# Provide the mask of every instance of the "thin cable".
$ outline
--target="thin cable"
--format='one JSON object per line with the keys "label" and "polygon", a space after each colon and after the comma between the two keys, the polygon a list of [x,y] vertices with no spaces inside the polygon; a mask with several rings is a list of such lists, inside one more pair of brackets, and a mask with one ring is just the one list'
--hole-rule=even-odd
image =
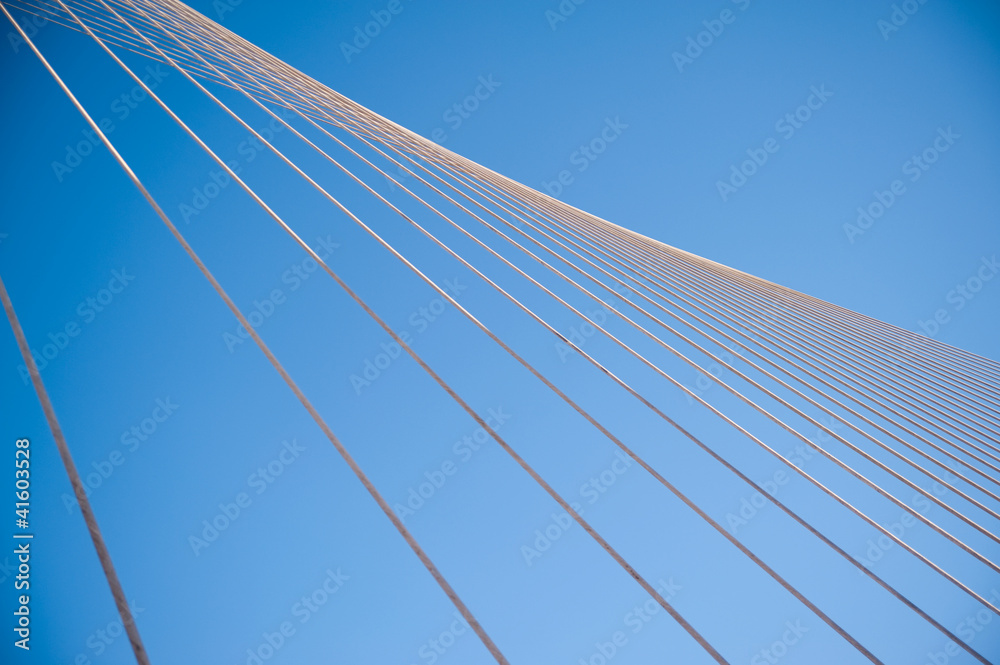
{"label": "thin cable", "polygon": [[[661,483],[698,512],[701,517],[709,522],[718,532],[726,537],[744,553],[781,584],[825,621],[849,640],[852,639],[837,625],[828,617],[790,585],[774,571],[767,566],[740,543],[730,534],[717,523],[699,509],[674,487],[642,460],[627,448],[623,449],[634,457],[640,464],[657,478]],[[536,315],[519,303],[497,285],[455,253],[446,246],[424,230],[415,222],[390,203],[369,188],[366,184],[351,173],[328,155],[306,139],[285,121],[262,106],[266,110],[271,114],[273,118],[281,122],[298,136],[304,140],[328,159],[353,177],[369,191],[379,197],[380,201],[392,209],[417,228],[433,239],[442,247],[463,263],[468,268],[472,270],[480,277],[489,283],[501,293],[520,306],[528,313],[537,319]],[[224,105],[219,102],[220,106],[247,128],[253,131],[251,127]],[[276,150],[273,146],[265,141],[255,131],[255,135],[269,148],[284,159],[280,152]],[[311,178],[306,178],[312,185],[324,193],[326,192],[314,182]],[[851,641],[853,645],[860,648],[860,644],[855,641]],[[207,91],[203,91],[214,99]],[[298,169],[292,165],[296,170],[298,173]],[[248,93],[247,96],[253,98]],[[436,211],[431,205],[431,209]],[[502,259],[503,257],[496,255]]]}
{"label": "thin cable", "polygon": [[[194,251],[107,137],[44,57],[22,32],[27,42],[74,105],[111,153],[128,177],[138,189],[241,324],[285,381],[370,494],[397,529],[497,661],[503,665],[510,664],[453,589],[406,528],[390,506],[380,494],[313,406],[202,261]],[[89,506],[77,475],[73,486],[79,497],[82,493],[81,507]],[[149,665],[139,641],[136,656],[141,665]],[[27,347],[22,334],[19,340],[23,353]],[[8,300],[4,289],[4,304],[7,309]],[[5,7],[0,4],[0,8],[11,18]],[[124,611],[128,611],[126,602]],[[134,621],[125,626],[134,625]]]}
{"label": "thin cable", "polygon": [[[583,527],[585,531],[677,621],[717,662],[725,664],[726,660],[663,597],[646,579],[642,576],[601,536],[519,455],[496,433],[494,429],[459,396],[427,363],[341,279],[265,202],[243,181],[156,95],[85,25],[80,23],[84,29],[181,127],[262,207],[331,276],[345,292],[361,306],[369,316],[379,324],[472,418],[492,436],[511,457],[572,517]],[[386,503],[385,510],[402,526]],[[348,215],[352,214],[341,206]],[[63,5],[69,13],[74,13]],[[245,319],[240,321],[246,325]]]}
{"label": "thin cable", "polygon": [[[871,524],[881,531],[888,537],[899,544],[943,575],[968,593],[972,595],[994,611],[999,612],[994,606],[942,569],[901,540],[889,531],[869,518],[863,513],[820,484],[816,485]],[[808,478],[810,477],[767,446],[767,449]],[[746,432],[733,422],[728,420],[741,431]],[[450,300],[450,296],[442,291],[442,295]],[[458,309],[462,309],[460,305],[453,303]],[[765,444],[757,440],[760,446]]]}
{"label": "thin cable", "polygon": [[[629,281],[660,298],[664,298],[667,303],[677,308],[703,325],[721,335],[730,341],[781,372],[872,426],[904,446],[912,450],[957,476],[996,500],[1000,500],[1000,497],[955,471],[936,458],[921,450],[880,425],[812,385],[801,377],[793,373],[747,345],[693,313],[682,305],[678,305],[665,296],[652,291],[650,287],[616,267],[611,263],[588,250],[558,230],[548,226],[545,222],[540,219],[538,214],[533,214],[522,209],[520,217],[524,214],[531,216],[543,226],[565,240],[584,253],[592,257]],[[694,331],[721,346],[720,342],[682,318],[675,312],[669,309],[662,304],[637,291],[635,286],[624,283],[622,279],[612,274],[580,255],[577,251],[567,247],[560,242],[556,241],[560,246],[564,247],[571,253],[609,277],[620,285],[635,293],[661,311],[683,323]],[[909,429],[901,423],[887,419],[895,426],[957,462],[996,484],[1000,482],[965,460]],[[646,273],[641,273],[634,267],[628,265],[632,260],[622,258],[614,248],[615,242],[611,240],[610,249],[608,245],[595,245],[592,240],[584,240],[600,253],[610,257],[612,261],[620,263],[629,270],[646,279],[650,279],[650,273],[657,271],[649,266],[645,266]],[[832,384],[821,376],[815,374],[804,368],[793,360],[790,360],[793,366],[805,372],[809,377],[873,413],[880,418],[886,419],[885,414],[879,412],[866,403],[861,401]],[[683,295],[674,293],[673,295],[731,330],[750,339],[743,331],[733,328]],[[586,277],[610,292],[614,290],[567,259],[546,248],[550,252],[562,260]],[[512,194],[504,193],[509,203],[536,209],[534,205],[523,201],[519,202]],[[1000,468],[981,458],[972,453],[963,450],[962,452],[971,456],[978,461],[1000,473]],[[847,420],[848,426],[869,438],[871,436]],[[744,357],[740,353],[733,350],[734,356],[755,367],[755,365]],[[658,324],[660,320],[641,309],[637,308]],[[480,187],[497,188],[495,183],[481,183]],[[840,418],[824,407],[820,407],[829,415]],[[622,297],[623,301],[635,306],[628,298]],[[480,194],[492,200],[488,195],[479,189]],[[673,281],[668,274],[665,278],[669,281]],[[759,340],[754,340],[757,344],[762,346]],[[532,224],[528,222],[529,227],[534,228]],[[709,304],[709,309],[716,309]],[[549,223],[557,221],[552,219]],[[763,374],[769,375],[768,371]]]}
{"label": "thin cable", "polygon": [[[18,346],[57,447],[88,530],[134,655],[139,665],[150,665],[149,659],[127,600],[96,518],[48,394],[4,283],[0,277],[0,297],[9,322],[16,338]],[[39,58],[52,75],[57,75],[19,24],[13,18],[4,5],[0,4],[0,8],[32,50]]]}
{"label": "thin cable", "polygon": [[[926,428],[920,425],[911,419],[905,417],[905,416],[901,416],[903,417],[909,422],[910,422],[916,426],[927,431]],[[977,446],[973,444],[969,444],[976,448],[976,449],[981,451],[988,455],[990,454],[988,453]],[[652,272],[657,272],[654,267],[653,269],[652,269],[648,267],[648,264],[646,268],[647,271],[652,270],[654,271]],[[870,406],[867,405],[863,403],[860,403],[865,407],[870,409]],[[644,276],[644,278],[649,279],[649,275],[647,274],[642,276]],[[649,289],[650,287],[646,285],[643,285],[643,288]],[[962,450],[963,453],[970,454],[972,454],[967,452],[969,451]],[[953,446],[956,445],[949,441],[948,444]],[[598,247],[599,251],[603,251],[603,250],[599,245]],[[760,344],[760,340],[755,340],[756,343]],[[880,417],[885,417],[885,415],[880,413]],[[852,398],[853,402],[858,400]],[[898,423],[894,423],[898,426],[900,424]],[[901,415],[902,414],[898,414],[896,411],[897,415]],[[696,296],[692,296],[696,298],[698,297]],[[713,305],[709,305],[710,308]],[[985,460],[979,460],[985,462]],[[836,369],[833,370],[836,372]],[[587,242],[591,242],[593,241],[589,241]],[[704,286],[704,285],[705,284],[701,285]],[[793,343],[794,345],[794,340]]]}

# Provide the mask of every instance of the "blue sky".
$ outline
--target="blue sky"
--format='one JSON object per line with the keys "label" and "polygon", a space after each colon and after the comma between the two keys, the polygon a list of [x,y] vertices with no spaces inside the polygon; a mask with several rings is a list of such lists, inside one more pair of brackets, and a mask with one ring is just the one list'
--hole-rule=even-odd
{"label": "blue sky", "polygon": [[[967,296],[960,290],[1000,249],[997,118],[1000,114],[1000,12],[994,3],[928,1],[892,31],[893,3],[833,2],[780,7],[751,0],[672,4],[625,2],[556,3],[401,2],[402,10],[358,53],[343,47],[387,2],[241,2],[190,5],[354,101],[481,164],[587,211],[675,246],[996,360],[1000,279]],[[282,646],[265,662],[486,663],[491,659],[257,349],[232,340],[238,325],[107,153],[98,147],[69,172],[52,167],[85,138],[83,122],[30,52],[5,40],[0,50],[6,91],[0,269],[32,346],[62,346],[42,371],[81,473],[94,478],[91,498],[154,662],[242,663],[269,641]],[[110,136],[245,312],[262,312],[261,333],[390,502],[404,505],[424,483],[439,484],[405,521],[513,663],[588,662],[622,631],[614,663],[711,661],[665,613],[643,611],[644,593],[575,526],[563,528],[558,508],[478,427],[410,359],[396,357],[370,386],[351,381],[385,350],[389,338],[328,277],[308,271],[304,254],[232,184],[185,223],[180,212],[212,179],[213,165],[151,101],[121,101],[135,86],[87,37],[48,24],[37,31],[38,44],[96,118],[112,122]],[[466,399],[664,593],[733,663],[750,663],[778,639],[793,636],[781,663],[864,662],[845,643],[637,467],[620,462],[614,447],[498,349],[427,287],[267,154],[246,149],[247,134],[168,68],[152,66],[156,90],[276,208]],[[0,332],[3,437],[32,439],[34,653],[28,657],[3,642],[3,662],[126,664],[132,658],[95,556],[35,397],[23,380],[13,334]],[[483,320],[721,522],[753,495],[679,433],[638,406],[578,357],[561,358],[550,336],[284,132],[275,141],[440,283]],[[768,505],[736,533],[888,663],[922,663],[946,641]],[[755,479],[779,484],[779,494],[856,556],[865,556],[875,535],[798,478],[782,483],[782,467],[596,336],[586,347]],[[972,629],[973,646],[1000,660],[1000,623],[974,620],[979,607],[893,548],[872,565],[950,628]],[[439,222],[433,228],[564,331],[579,323]],[[1000,579],[920,526],[906,536],[989,598]],[[901,510],[848,481],[826,462],[803,462],[887,526],[901,520]],[[705,396],[789,453],[795,442],[713,386]],[[688,387],[697,387],[697,372],[633,335],[633,342]],[[934,507],[929,513],[995,560],[1000,549]],[[268,119],[230,90],[219,95],[258,126]],[[551,525],[561,536],[537,559],[524,554]],[[233,508],[229,525],[203,547],[206,525]],[[603,134],[614,139],[593,160],[580,148]],[[885,211],[859,232],[844,227],[880,205]],[[371,186],[400,205],[409,204],[380,177]],[[731,173],[756,155],[758,167],[744,182]],[[462,116],[454,107],[479,90],[478,107]],[[593,303],[561,285],[552,287],[584,309]],[[2,605],[14,608],[10,579],[3,580]],[[143,72],[150,62],[130,54],[126,62]],[[886,482],[907,503],[914,491]],[[944,325],[920,328],[942,309]]]}

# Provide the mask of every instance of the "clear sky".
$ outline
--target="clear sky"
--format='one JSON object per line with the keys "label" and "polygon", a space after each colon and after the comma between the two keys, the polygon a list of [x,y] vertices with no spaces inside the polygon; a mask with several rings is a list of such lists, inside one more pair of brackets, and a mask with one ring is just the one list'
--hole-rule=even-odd
{"label": "clear sky", "polygon": [[[549,0],[494,3],[406,0],[374,39],[355,43],[356,31],[387,10],[388,2],[204,0],[190,6],[353,100],[506,176],[661,241],[993,359],[1000,359],[1000,278],[973,292],[958,288],[995,264],[1000,244],[1000,9],[990,1],[771,3],[747,0],[674,3]],[[154,663],[253,664],[255,651],[269,663],[488,664],[490,657],[257,349],[236,337],[236,322],[104,149],[96,147],[67,169],[67,149],[88,143],[82,120],[31,53],[4,30],[0,48],[5,136],[0,211],[0,268],[32,347],[59,346],[42,371],[81,473],[93,479],[93,503]],[[303,255],[236,186],[227,186],[197,215],[183,217],[216,168],[151,100],[135,101],[132,81],[85,36],[46,24],[36,30],[39,46],[96,118],[110,120],[113,140],[245,312],[266,315],[259,330],[391,504],[411,505],[405,521],[513,663],[596,663],[620,630],[614,664],[711,661],[663,611],[647,614],[644,593],[575,526],[564,528],[557,506],[493,443],[410,359],[399,357],[369,386],[354,380],[389,339],[328,277],[307,271]],[[246,146],[247,133],[167,67],[128,55],[170,104],[262,194],[474,407],[649,578],[734,663],[767,663],[761,651],[786,638],[781,664],[867,662],[640,469],[619,462],[613,445],[543,388],[452,308],[438,314],[436,296],[272,156]],[[15,438],[31,437],[33,480],[32,654],[13,648],[8,625],[0,622],[1,662],[112,665],[133,659],[89,539],[9,329],[0,329],[0,427],[5,455],[1,496],[10,497]],[[643,410],[578,357],[563,358],[543,331],[284,132],[276,141],[452,293],[723,523],[753,494],[673,429]],[[945,640],[769,505],[736,533],[888,663],[920,663],[945,648]],[[781,482],[784,467],[686,401],[683,395],[596,337],[588,345],[671,415],[758,480],[780,483],[780,493],[853,555],[867,557],[874,534],[798,478]],[[974,619],[981,606],[936,579],[893,546],[872,565],[952,630],[972,629],[972,645],[1000,662],[1000,618]],[[796,444],[658,348],[641,347],[680,380],[790,453]],[[989,598],[1000,578],[918,525],[905,536]],[[455,235],[441,233],[566,332],[578,323]],[[887,526],[901,520],[901,510],[864,492],[819,459],[804,462]],[[929,513],[997,561],[1000,549],[933,507]],[[15,603],[8,554],[0,554],[0,607],[8,623]],[[221,95],[258,127],[268,120],[230,90]],[[548,526],[561,535],[540,557],[530,553]],[[603,132],[614,139],[600,155],[580,150]],[[383,179],[364,176],[394,203],[406,200]],[[439,484],[422,503],[412,496],[425,483]],[[914,491],[887,483],[908,504]],[[478,92],[474,110],[456,110]]]}

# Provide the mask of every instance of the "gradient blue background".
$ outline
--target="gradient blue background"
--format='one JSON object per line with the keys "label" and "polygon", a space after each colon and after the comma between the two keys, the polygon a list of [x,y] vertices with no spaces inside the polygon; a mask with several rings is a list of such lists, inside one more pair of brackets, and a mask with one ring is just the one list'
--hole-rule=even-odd
{"label": "gradient blue background", "polygon": [[[575,178],[559,199],[677,247],[909,329],[945,308],[951,319],[936,338],[997,360],[1000,281],[989,282],[958,312],[946,297],[1000,247],[1000,131],[1000,9],[992,2],[930,0],[886,40],[876,24],[890,16],[893,3],[585,2],[553,29],[546,15],[558,2],[485,3],[403,1],[404,10],[349,63],[340,48],[385,2],[243,2],[221,16],[210,1],[190,6],[336,90],[425,137],[443,128],[446,147],[537,189],[570,168]],[[91,473],[165,397],[180,408],[95,491],[92,499],[129,596],[142,608],[139,623],[154,663],[241,663],[333,569],[351,578],[268,662],[427,663],[420,649],[452,624],[452,608],[256,349],[245,343],[230,354],[222,335],[236,324],[107,153],[99,149],[59,183],[51,169],[85,125],[25,46],[16,51],[1,45],[5,134],[0,267],[32,346],[42,346],[122,267],[136,279],[42,371],[80,469]],[[513,416],[499,431],[649,576],[680,584],[675,603],[735,663],[746,663],[797,620],[809,630],[782,663],[862,662],[858,655],[633,467],[591,508],[578,488],[615,461],[613,447],[532,383],[453,311],[419,334],[409,317],[436,297],[310,192],[295,190],[275,159],[263,156],[244,165],[249,182],[280,207],[308,241],[328,235],[339,245],[331,262],[397,328],[416,334],[415,346],[483,413],[499,407]],[[614,663],[709,662],[663,611],[633,634],[624,620],[645,596],[573,526],[542,559],[526,567],[521,550],[557,509],[497,448],[477,452],[408,523],[514,663],[577,663],[619,629],[629,636]],[[328,280],[317,276],[294,291],[281,278],[303,255],[232,185],[183,230],[245,311],[276,286],[289,298],[260,330],[391,503],[399,502],[445,460],[459,461],[451,445],[477,427],[407,359],[358,396],[349,382],[387,337]],[[127,663],[132,659],[124,636],[98,654],[94,636],[117,617],[77,508],[67,511],[62,497],[70,491],[33,392],[21,380],[13,335],[0,332],[2,429],[13,481],[13,439],[31,436],[34,472],[33,653],[26,657],[3,639],[0,660],[13,663]],[[662,423],[630,410],[591,367],[560,361],[550,341],[501,306],[488,291],[331,174],[330,181],[437,279],[460,279],[471,307],[621,433],[720,520],[748,494]],[[49,24],[38,31],[38,44],[95,116],[115,119],[111,137],[173,215],[213,167],[149,99],[123,120],[110,104],[134,85],[85,37]],[[944,642],[814,542],[795,532],[772,508],[740,533],[890,663],[921,663]],[[903,164],[949,126],[961,138],[868,230],[850,243],[842,227],[902,173]],[[656,393],[665,408],[764,481],[779,468],[632,366],[623,374]],[[774,123],[806,101],[814,85],[834,94],[728,202],[715,185],[776,131]],[[158,91],[227,158],[246,135],[173,72]],[[939,604],[939,619],[952,628],[978,608],[892,551],[878,568],[917,600]],[[858,556],[869,534],[797,480],[786,496]],[[209,548],[194,556],[187,539],[241,491],[254,502]],[[1000,581],[918,530],[910,535],[987,595]],[[681,73],[671,57],[725,8],[737,18]],[[294,438],[306,449],[263,494],[255,495],[249,477]],[[628,124],[620,138],[582,173],[569,160],[611,118]],[[444,114],[491,75],[501,86],[456,129]],[[491,662],[467,630],[436,663]],[[1000,625],[994,617],[972,644],[1000,660]],[[899,510],[859,493],[857,499],[883,524],[899,520]],[[676,378],[693,387],[698,373],[677,365]],[[7,579],[1,587],[4,616],[15,600]],[[554,326],[568,330],[573,317],[553,313]],[[383,181],[372,180],[381,193],[399,198]],[[858,584],[823,574],[824,565]]]}

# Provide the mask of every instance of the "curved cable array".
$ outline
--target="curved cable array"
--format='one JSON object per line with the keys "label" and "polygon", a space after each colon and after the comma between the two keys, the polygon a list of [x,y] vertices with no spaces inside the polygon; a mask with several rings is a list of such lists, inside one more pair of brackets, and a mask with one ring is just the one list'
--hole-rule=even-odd
{"label": "curved cable array", "polygon": [[[870,662],[882,663],[870,649],[207,87],[230,88],[539,326],[545,336],[565,346],[606,378],[601,388],[621,391],[707,454],[741,484],[763,496],[815,539],[981,663],[990,662],[934,616],[936,608],[921,605],[853,555],[794,507],[769,493],[714,443],[686,428],[649,391],[560,331],[538,308],[477,265],[370,185],[371,179],[392,182],[410,204],[438,219],[517,276],[517,286],[591,327],[593,331],[742,439],[774,458],[843,509],[860,528],[876,531],[978,604],[1000,616],[1000,610],[977,588],[875,518],[848,495],[897,507],[932,531],[939,546],[999,574],[989,543],[1000,544],[1000,363],[925,338],[655,241],[564,204],[430,142],[322,85],[175,0],[17,0],[0,3],[6,18],[18,25],[8,6],[84,33],[153,100],[228,177],[425,371],[716,663],[730,662],[422,357],[115,52],[123,49],[166,63],[417,278],[431,288],[493,343]],[[485,630],[185,238],[20,25],[20,34],[302,404],[497,662],[508,662]],[[721,407],[687,386],[659,359],[661,350],[682,366],[707,374],[709,365],[725,370],[714,378],[734,400]],[[784,454],[758,429],[761,421],[813,450],[831,464],[824,480]],[[116,600],[123,597],[91,510],[84,511]],[[947,514],[934,520],[899,496],[909,488]],[[31,374],[55,435],[59,430],[37,371]],[[6,310],[23,352],[28,347],[0,282]],[[129,633],[138,662],[148,662],[136,629]],[[732,411],[731,402],[744,405],[754,414],[753,426]],[[588,302],[606,315],[589,314],[572,302]],[[802,427],[814,427],[824,445],[808,437]],[[655,353],[640,351],[635,339],[648,341]],[[364,166],[358,172],[345,165],[349,160]]]}

